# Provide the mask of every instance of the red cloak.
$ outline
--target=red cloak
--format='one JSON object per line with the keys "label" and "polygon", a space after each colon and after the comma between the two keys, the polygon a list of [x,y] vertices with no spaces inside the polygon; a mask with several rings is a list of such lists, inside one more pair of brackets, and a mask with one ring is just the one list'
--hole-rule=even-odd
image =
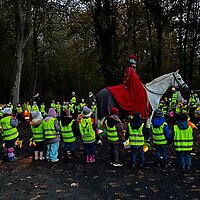
{"label": "red cloak", "polygon": [[142,117],[143,118],[147,119],[149,115],[150,111],[150,105],[147,97],[147,93],[145,88],[144,87],[144,86],[137,75],[135,71],[132,67],[128,67],[125,74],[124,79],[124,83],[116,86],[107,87],[107,88],[111,93],[121,108],[126,111],[131,115],[136,112],[140,112]]}

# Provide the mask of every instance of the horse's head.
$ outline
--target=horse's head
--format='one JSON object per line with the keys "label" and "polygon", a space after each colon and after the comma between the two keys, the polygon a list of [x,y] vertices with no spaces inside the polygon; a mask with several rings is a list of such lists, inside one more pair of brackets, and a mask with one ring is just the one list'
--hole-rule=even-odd
{"label": "horse's head", "polygon": [[173,85],[177,87],[181,90],[183,90],[188,91],[189,89],[188,85],[184,82],[181,76],[178,72],[180,71],[178,69],[177,71],[173,73],[174,81]]}

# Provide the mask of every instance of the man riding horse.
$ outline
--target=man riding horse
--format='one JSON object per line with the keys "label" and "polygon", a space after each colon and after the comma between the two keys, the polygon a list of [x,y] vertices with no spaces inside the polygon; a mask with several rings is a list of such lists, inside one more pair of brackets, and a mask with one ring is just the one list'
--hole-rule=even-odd
{"label": "man riding horse", "polygon": [[[105,95],[105,98],[109,98],[108,99],[108,105],[103,104],[107,101],[107,99],[104,101],[98,101],[98,95],[97,93],[98,110],[101,112],[98,112],[98,118],[100,119],[103,117],[107,116],[109,113],[110,108],[114,106],[117,106],[123,110],[129,112],[127,113],[132,114],[135,112],[140,112],[142,117],[142,118],[147,119],[149,115],[150,111],[150,105],[148,100],[146,91],[135,70],[136,70],[137,58],[134,54],[133,54],[128,57],[128,66],[126,70],[122,84],[115,86],[108,87],[103,89],[103,92],[99,95],[101,96],[100,98]],[[106,94],[111,92],[111,95]]]}

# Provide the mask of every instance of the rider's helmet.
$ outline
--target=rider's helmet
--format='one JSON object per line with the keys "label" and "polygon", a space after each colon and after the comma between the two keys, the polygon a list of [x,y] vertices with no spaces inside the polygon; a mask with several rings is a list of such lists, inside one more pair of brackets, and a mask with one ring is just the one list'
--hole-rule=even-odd
{"label": "rider's helmet", "polygon": [[131,54],[128,58],[128,65],[130,66],[134,64],[137,64],[137,56],[133,54]]}

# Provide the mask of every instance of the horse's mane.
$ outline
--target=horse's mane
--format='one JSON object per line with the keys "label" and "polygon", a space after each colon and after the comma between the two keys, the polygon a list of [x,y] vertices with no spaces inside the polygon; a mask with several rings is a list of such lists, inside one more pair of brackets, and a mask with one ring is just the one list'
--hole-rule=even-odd
{"label": "horse's mane", "polygon": [[145,84],[147,86],[160,82],[165,79],[169,77],[169,75],[170,75],[174,72],[170,72],[172,73],[165,74],[155,79],[150,82]]}

